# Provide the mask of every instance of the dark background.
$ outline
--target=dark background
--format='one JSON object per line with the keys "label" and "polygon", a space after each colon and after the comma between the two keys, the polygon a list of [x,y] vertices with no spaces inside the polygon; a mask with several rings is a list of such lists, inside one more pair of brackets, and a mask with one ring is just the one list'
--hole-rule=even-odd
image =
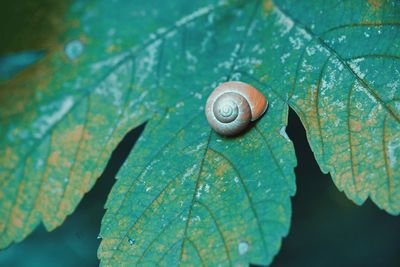
{"label": "dark background", "polygon": [[[295,169],[297,180],[297,195],[292,199],[293,211],[291,229],[288,237],[283,239],[282,248],[272,264],[273,267],[289,266],[343,266],[376,266],[381,267],[400,266],[400,217],[394,217],[379,209],[368,200],[363,206],[357,206],[335,187],[329,175],[322,174],[308,145],[304,130],[297,116],[291,110],[287,129],[289,137],[294,141],[299,166]],[[97,237],[104,212],[104,205],[108,194],[115,181],[115,174],[132,147],[143,127],[130,132],[114,152],[107,167],[93,189],[85,196],[75,212],[66,219],[65,223],[54,231],[49,233],[41,226],[22,242],[0,252],[0,266],[41,266],[97,266],[99,262],[96,253],[100,241]],[[57,42],[56,36],[63,31],[59,21],[69,1],[38,0],[34,1],[19,0],[9,1],[0,0],[0,56],[21,51],[50,50]]]}

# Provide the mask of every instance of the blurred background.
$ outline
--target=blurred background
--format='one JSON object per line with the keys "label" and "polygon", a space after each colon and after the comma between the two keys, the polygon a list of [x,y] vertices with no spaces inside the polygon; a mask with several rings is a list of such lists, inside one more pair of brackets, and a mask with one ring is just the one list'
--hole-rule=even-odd
{"label": "blurred background", "polygon": [[[293,207],[292,223],[289,236],[283,239],[282,248],[271,266],[277,267],[286,266],[343,266],[400,266],[400,217],[392,216],[380,210],[368,200],[364,205],[358,206],[346,198],[344,194],[338,191],[329,175],[322,174],[307,143],[305,132],[297,116],[291,111],[289,117],[288,134],[295,144],[298,166],[295,170],[297,179],[297,195],[292,199]],[[24,241],[0,252],[0,266],[42,266],[95,266],[99,264],[96,254],[100,241],[97,237],[100,229],[101,219],[105,211],[104,206],[107,196],[115,180],[116,173],[134,144],[144,126],[130,132],[118,146],[114,152],[104,172],[93,189],[84,197],[74,214],[68,217],[62,226],[49,233],[41,226]],[[10,78],[22,69],[38,60],[57,43],[56,38],[62,31],[61,19],[69,1],[38,0],[34,1],[15,0],[11,2],[0,0],[0,82]],[[0,90],[7,90],[4,85]]]}

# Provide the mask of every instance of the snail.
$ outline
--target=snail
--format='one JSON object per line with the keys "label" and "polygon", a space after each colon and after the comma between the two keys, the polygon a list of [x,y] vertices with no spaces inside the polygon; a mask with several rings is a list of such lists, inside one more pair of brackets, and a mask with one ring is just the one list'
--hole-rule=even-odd
{"label": "snail", "polygon": [[268,103],[264,95],[255,88],[248,84],[241,82],[225,82],[218,86],[211,94],[207,100],[205,111],[207,119],[211,127],[218,133],[222,135],[229,136],[237,135],[244,131],[251,122],[256,120],[262,116],[267,109]]}

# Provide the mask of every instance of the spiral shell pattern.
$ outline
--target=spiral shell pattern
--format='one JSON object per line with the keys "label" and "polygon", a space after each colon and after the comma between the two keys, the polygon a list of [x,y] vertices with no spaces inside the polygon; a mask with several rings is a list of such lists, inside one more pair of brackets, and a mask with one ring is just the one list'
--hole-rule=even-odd
{"label": "spiral shell pattern", "polygon": [[239,134],[245,130],[251,122],[257,120],[266,111],[267,105],[267,100],[257,89],[247,84],[240,82],[226,82],[217,87],[209,97],[207,101],[205,111],[207,119],[213,129],[221,135],[232,136]]}

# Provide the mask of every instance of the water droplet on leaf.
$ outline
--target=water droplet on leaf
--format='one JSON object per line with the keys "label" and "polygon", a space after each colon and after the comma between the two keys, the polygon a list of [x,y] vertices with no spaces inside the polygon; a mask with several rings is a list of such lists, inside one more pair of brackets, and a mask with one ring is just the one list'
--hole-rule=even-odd
{"label": "water droplet on leaf", "polygon": [[238,251],[239,255],[243,255],[246,254],[249,249],[249,244],[245,241],[240,241],[238,245]]}
{"label": "water droplet on leaf", "polygon": [[77,40],[73,40],[66,44],[65,48],[64,49],[66,55],[70,60],[74,60],[80,56],[83,52],[84,48],[84,46],[81,41]]}

